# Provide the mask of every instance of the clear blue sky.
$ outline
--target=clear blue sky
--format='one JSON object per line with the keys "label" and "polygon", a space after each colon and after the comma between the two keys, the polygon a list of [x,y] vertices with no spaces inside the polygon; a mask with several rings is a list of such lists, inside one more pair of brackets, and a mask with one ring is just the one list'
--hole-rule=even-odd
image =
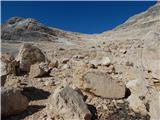
{"label": "clear blue sky", "polygon": [[91,2],[83,1],[79,2],[77,1],[67,2],[45,1],[47,2],[42,1],[36,2],[31,1],[21,2],[12,1],[8,2],[6,1],[1,3],[2,7],[1,8],[2,12],[1,14],[2,20],[1,22],[3,23],[11,17],[16,16],[27,18],[33,18],[37,20],[46,25],[58,28],[69,31],[85,33],[99,33],[113,28],[127,20],[129,17],[146,10],[148,8],[156,3],[155,1],[139,1],[141,2],[127,1],[120,2],[112,1]]}

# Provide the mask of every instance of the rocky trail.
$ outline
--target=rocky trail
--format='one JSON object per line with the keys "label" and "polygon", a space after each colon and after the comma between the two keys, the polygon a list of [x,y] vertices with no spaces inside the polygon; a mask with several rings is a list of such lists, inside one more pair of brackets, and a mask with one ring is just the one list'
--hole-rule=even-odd
{"label": "rocky trail", "polygon": [[2,120],[160,120],[160,37],[160,5],[159,2],[146,11],[130,18],[123,24],[110,31],[104,32],[100,34],[95,34],[91,35],[69,32],[49,27],[46,26],[33,19],[27,18],[28,19],[16,17],[12,18],[2,25],[1,38],[2,38],[1,55],[1,96],[2,100],[1,107]]}

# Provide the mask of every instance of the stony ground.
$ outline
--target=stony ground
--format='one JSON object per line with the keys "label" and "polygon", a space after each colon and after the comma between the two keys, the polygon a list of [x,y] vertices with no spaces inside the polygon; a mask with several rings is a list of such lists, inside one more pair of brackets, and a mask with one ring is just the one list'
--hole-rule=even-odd
{"label": "stony ground", "polygon": [[[14,18],[2,27],[2,38],[4,39],[2,43],[2,51],[1,60],[4,64],[5,68],[1,72],[7,72],[1,75],[1,82],[2,88],[19,88],[21,93],[14,91],[9,92],[2,89],[2,99],[6,106],[2,106],[4,110],[10,111],[12,115],[7,115],[2,117],[3,120],[72,120],[79,120],[83,119],[88,120],[153,120],[159,120],[160,108],[159,102],[160,90],[160,65],[159,63],[160,59],[159,55],[160,51],[160,31],[159,26],[160,20],[158,7],[159,3],[152,8],[130,19],[120,26],[111,31],[96,35],[86,35],[82,34],[65,32],[55,29],[48,28],[31,19]],[[22,26],[22,31],[26,29],[30,31],[29,38],[25,38],[25,31],[21,36],[16,32],[22,32],[18,29],[13,29],[9,27],[16,23],[20,24],[25,23],[29,26]],[[19,104],[23,104],[23,100],[27,97],[28,101],[28,106],[20,109]],[[12,38],[25,40],[23,42],[18,40],[15,42]],[[32,32],[40,35],[40,37],[34,36]],[[31,31],[36,26],[38,31]],[[9,55],[4,53],[9,53],[15,57],[15,59]],[[15,94],[21,96],[15,98]],[[21,99],[20,103],[15,102]],[[32,42],[28,41],[30,38]],[[8,98],[10,95],[12,99]],[[5,40],[9,38],[11,40]],[[37,39],[43,39],[40,41]],[[155,12],[158,14],[153,14]]]}
{"label": "stony ground", "polygon": [[[53,94],[55,89],[60,85],[69,84],[73,86],[74,81],[80,76],[80,72],[84,73],[85,69],[84,65],[88,62],[93,59],[98,58],[105,56],[109,56],[112,60],[116,74],[111,68],[103,66],[99,66],[99,68],[87,68],[90,69],[98,69],[102,71],[109,71],[111,76],[116,78],[121,79],[126,82],[133,79],[142,74],[137,75],[137,69],[133,67],[135,66],[133,62],[126,59],[130,57],[131,52],[134,52],[138,54],[141,49],[141,44],[135,43],[135,45],[130,41],[127,43],[117,43],[118,45],[121,44],[126,47],[124,48],[120,48],[124,51],[118,50],[121,46],[116,47],[115,48],[116,44],[111,42],[112,46],[108,45],[111,49],[114,52],[102,52],[109,47],[104,43],[99,47],[89,44],[88,46],[69,45],[67,46],[62,43],[51,43],[43,42],[38,44],[34,43],[34,45],[38,46],[44,52],[48,59],[53,60],[58,60],[59,64],[59,68],[55,69],[49,76],[36,78],[31,78],[27,75],[14,76],[10,76],[7,84],[11,86],[17,86],[23,88],[23,93],[29,100],[29,107],[25,111],[20,114],[8,117],[2,119],[9,120],[17,120],[21,119],[28,120],[38,120],[36,119],[49,120],[55,117],[48,114],[48,105],[51,94]],[[136,113],[131,109],[130,109],[127,101],[127,97],[122,99],[106,99],[99,97],[93,95],[84,91],[82,92],[87,95],[86,102],[88,105],[89,109],[93,115],[92,119],[104,120],[131,119],[131,120],[138,119],[142,119],[147,120],[151,117],[147,116],[143,116],[138,113]],[[3,47],[4,46],[10,48],[10,46],[20,46],[22,43],[16,44],[12,44],[4,43]],[[137,51],[132,51],[126,48],[131,44]],[[66,59],[69,61],[66,63],[62,63]],[[80,58],[76,58],[76,56],[80,56]],[[158,83],[156,86],[159,89]],[[75,56],[75,60],[73,59]],[[17,51],[19,50],[14,50]]]}

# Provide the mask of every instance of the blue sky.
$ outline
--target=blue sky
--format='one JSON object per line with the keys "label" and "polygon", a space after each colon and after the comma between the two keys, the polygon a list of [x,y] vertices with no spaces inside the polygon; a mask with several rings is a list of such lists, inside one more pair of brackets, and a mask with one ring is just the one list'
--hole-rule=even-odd
{"label": "blue sky", "polygon": [[138,2],[134,1],[117,1],[119,2],[113,1],[103,1],[99,2],[94,1],[90,2],[84,1],[73,1],[69,2],[44,1],[39,2],[33,1],[20,2],[16,1],[6,1],[1,3],[1,22],[3,23],[11,17],[16,16],[27,18],[33,18],[37,20],[46,25],[62,29],[68,31],[78,32],[85,33],[99,33],[113,28],[127,20],[129,17],[146,10],[148,8],[156,3],[155,1],[142,1]]}

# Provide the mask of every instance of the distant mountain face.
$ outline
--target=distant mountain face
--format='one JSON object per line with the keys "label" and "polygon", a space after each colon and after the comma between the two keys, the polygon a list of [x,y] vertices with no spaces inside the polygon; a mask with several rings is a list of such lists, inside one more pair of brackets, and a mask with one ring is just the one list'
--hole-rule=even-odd
{"label": "distant mountain face", "polygon": [[114,40],[115,39],[138,39],[142,37],[146,34],[150,32],[156,32],[160,33],[160,2],[157,2],[157,4],[153,6],[146,11],[130,18],[124,23],[120,25],[113,29],[114,30],[104,32],[100,34],[87,35],[83,34],[70,32],[66,32],[62,30],[54,28],[48,27],[44,25],[33,19],[29,18],[26,19],[18,17],[14,17],[10,19],[4,24],[1,27],[1,37],[2,41],[49,41],[53,41],[58,39],[59,38],[72,39],[76,40],[77,39],[104,39]]}
{"label": "distant mountain face", "polygon": [[58,29],[48,27],[44,25],[33,19],[29,18],[26,19],[18,17],[14,17],[10,19],[6,22],[6,23],[2,25],[1,35],[2,41],[7,41],[5,40],[12,41],[37,41],[41,40],[46,41],[52,41],[58,38],[59,37],[72,38],[73,35],[75,35],[75,33],[66,32]]}
{"label": "distant mountain face", "polygon": [[101,35],[107,37],[114,39],[121,38],[132,38],[130,39],[136,38],[134,39],[140,38],[146,34],[152,31],[153,32],[159,32],[160,34],[160,2],[158,2],[153,6],[151,7],[147,10],[146,11],[131,17],[124,23],[118,26],[112,30],[110,31],[103,32]]}

